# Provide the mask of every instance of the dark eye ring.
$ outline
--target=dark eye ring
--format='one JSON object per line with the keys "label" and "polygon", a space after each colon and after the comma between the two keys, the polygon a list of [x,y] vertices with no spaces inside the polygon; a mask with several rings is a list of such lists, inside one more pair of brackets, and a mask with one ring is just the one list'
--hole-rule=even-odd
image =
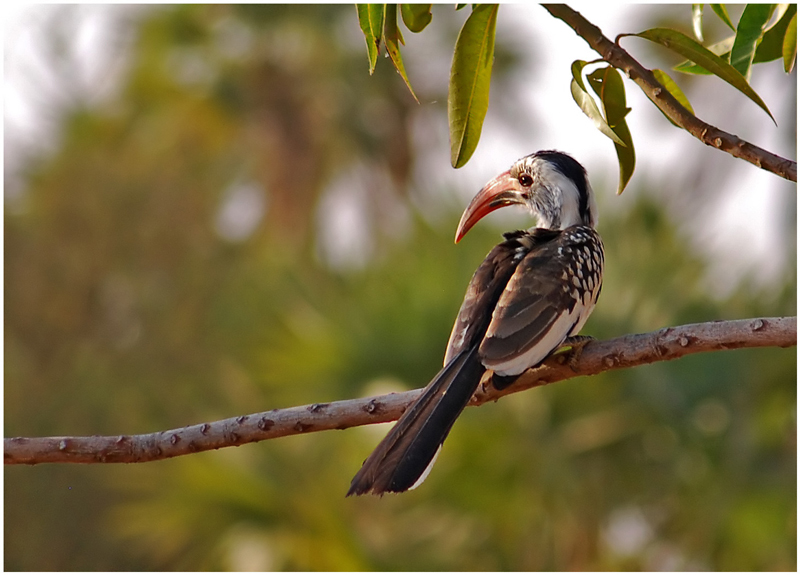
{"label": "dark eye ring", "polygon": [[521,174],[518,178],[519,183],[524,187],[528,187],[532,185],[533,183],[533,177],[527,174]]}

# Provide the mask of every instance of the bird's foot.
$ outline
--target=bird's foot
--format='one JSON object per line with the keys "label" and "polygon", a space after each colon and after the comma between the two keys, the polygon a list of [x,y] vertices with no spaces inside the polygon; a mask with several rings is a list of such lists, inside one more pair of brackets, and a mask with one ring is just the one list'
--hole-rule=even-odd
{"label": "bird's foot", "polygon": [[519,378],[520,374],[515,375],[503,376],[493,372],[492,379],[492,383],[495,388],[499,391],[504,390],[512,384]]}
{"label": "bird's foot", "polygon": [[578,364],[584,348],[590,342],[595,341],[594,337],[586,335],[579,335],[569,337],[563,342],[562,347],[571,347],[568,351],[564,352],[566,357],[566,362],[574,372],[578,372]]}

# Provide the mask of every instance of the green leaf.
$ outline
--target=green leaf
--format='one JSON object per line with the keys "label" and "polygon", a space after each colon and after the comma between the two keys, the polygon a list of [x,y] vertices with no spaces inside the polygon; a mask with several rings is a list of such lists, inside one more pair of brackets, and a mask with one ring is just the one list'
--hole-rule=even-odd
{"label": "green leaf", "polygon": [[[792,18],[796,13],[797,5],[778,5],[785,6],[785,10],[780,9],[776,10],[779,15],[775,24],[767,29],[756,49],[752,64],[768,62],[782,58],[784,38],[787,32],[787,28]],[[730,61],[730,52],[736,36],[731,36],[708,47],[709,50],[724,60]],[[674,70],[684,73],[709,75],[709,71],[688,60],[673,67]]]}
{"label": "green leaf", "polygon": [[404,23],[408,29],[415,33],[420,32],[432,21],[431,4],[401,4],[401,10],[402,18]]}
{"label": "green leaf", "polygon": [[732,22],[726,8],[724,4],[711,4],[710,6],[716,15],[728,26],[735,32],[736,28]]}
{"label": "green leaf", "polygon": [[772,61],[783,57],[783,48],[784,42],[790,23],[797,12],[797,4],[790,4],[780,15],[776,23],[765,32],[759,45],[756,50],[753,63],[759,63]]}
{"label": "green leaf", "polygon": [[[768,30],[775,26],[779,21],[783,19],[784,15],[788,12],[796,13],[796,4],[775,4],[774,9],[773,16],[776,16],[775,21],[771,26],[767,28]],[[792,12],[792,8],[794,9]]]}
{"label": "green leaf", "polygon": [[784,68],[786,73],[790,73],[793,68],[797,53],[797,16],[795,12],[792,18],[786,32],[783,45],[783,54]]}
{"label": "green leaf", "polygon": [[476,5],[460,32],[456,43],[451,70],[448,98],[448,116],[452,166],[458,168],[464,166],[477,147],[486,113],[488,109],[490,82],[493,62],[498,5],[484,5]]}
{"label": "green leaf", "polygon": [[626,98],[623,80],[618,71],[610,66],[596,70],[588,76],[591,87],[600,98],[603,105],[606,123],[613,132],[624,144],[614,143],[619,165],[619,173],[620,177],[617,194],[621,194],[630,180],[635,168],[635,151],[631,135],[625,119],[630,110],[626,105]]}
{"label": "green leaf", "polygon": [[401,55],[399,45],[405,43],[397,25],[397,16],[398,6],[390,4],[386,6],[384,35],[387,51],[396,69],[404,81],[415,100],[419,102],[413,90],[405,70]]}
{"label": "green leaf", "polygon": [[468,5],[469,4],[463,3],[459,4],[456,4],[455,10],[458,11],[462,9]]}
{"label": "green leaf", "polygon": [[741,74],[727,62],[722,59],[687,36],[677,31],[664,28],[654,28],[634,35],[658,43],[698,64],[734,87],[745,95],[765,111],[775,123],[774,118],[766,105]]}
{"label": "green leaf", "polygon": [[381,44],[385,9],[385,5],[377,4],[356,4],[360,28],[364,34],[367,45],[368,56],[370,65],[370,75],[374,72],[376,66]]}
{"label": "green leaf", "polygon": [[[694,111],[687,97],[669,75],[663,71],[658,69],[654,69],[653,73],[656,78],[678,102],[692,114],[694,115]],[[677,127],[673,120],[664,114],[666,118]]]}
{"label": "green leaf", "polygon": [[764,32],[764,28],[769,20],[774,9],[774,5],[764,4],[747,4],[744,9],[738,24],[735,38],[730,57],[730,63],[745,79],[749,78],[750,71],[757,46]]}
{"label": "green leaf", "polygon": [[[707,49],[724,60],[728,62],[730,54],[730,50],[733,45],[735,36],[731,36],[723,40],[707,47]],[[685,61],[673,67],[673,70],[684,73],[700,75],[711,75],[711,72],[689,60]]]}
{"label": "green leaf", "polygon": [[573,98],[585,115],[591,119],[597,129],[616,143],[614,144],[626,145],[611,128],[597,106],[594,100],[585,87],[582,76],[583,68],[587,65],[587,61],[577,60],[572,63],[571,68],[573,77],[570,87]]}
{"label": "green leaf", "polygon": [[695,36],[698,40],[698,41],[703,42],[702,22],[703,12],[703,4],[692,4],[692,17],[693,29]]}

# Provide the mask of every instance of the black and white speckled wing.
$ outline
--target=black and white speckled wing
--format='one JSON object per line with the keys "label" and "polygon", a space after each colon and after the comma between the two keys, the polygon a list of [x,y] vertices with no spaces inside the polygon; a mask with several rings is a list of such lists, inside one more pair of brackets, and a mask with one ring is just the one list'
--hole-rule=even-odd
{"label": "black and white speckled wing", "polygon": [[502,376],[519,374],[529,368],[537,365],[560,346],[568,336],[576,335],[583,326],[594,307],[601,288],[603,264],[602,242],[596,232],[589,227],[575,226],[561,232],[554,238],[547,234],[547,242],[535,236],[539,230],[532,231],[530,249],[516,267],[493,311],[492,318],[479,349],[479,356],[484,366]]}

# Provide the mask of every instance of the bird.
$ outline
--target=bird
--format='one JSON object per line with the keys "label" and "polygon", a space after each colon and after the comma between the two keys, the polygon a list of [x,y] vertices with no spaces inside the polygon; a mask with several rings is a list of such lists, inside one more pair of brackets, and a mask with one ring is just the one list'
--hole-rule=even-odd
{"label": "bird", "polygon": [[570,346],[575,358],[592,338],[578,335],[595,306],[602,287],[605,248],[596,229],[598,217],[594,194],[584,167],[570,155],[556,150],[542,150],[515,161],[510,168],[488,182],[476,195],[465,210],[456,230],[456,244],[482,217],[504,206],[521,205],[529,210],[537,226],[503,234],[503,241],[492,249],[472,277],[450,335],[442,368],[369,456],[353,478],[347,495],[399,493],[418,487],[428,475],[453,424],[468,403],[487,372],[491,372],[491,384],[499,390],[510,386],[526,369],[537,366],[559,349]]}

